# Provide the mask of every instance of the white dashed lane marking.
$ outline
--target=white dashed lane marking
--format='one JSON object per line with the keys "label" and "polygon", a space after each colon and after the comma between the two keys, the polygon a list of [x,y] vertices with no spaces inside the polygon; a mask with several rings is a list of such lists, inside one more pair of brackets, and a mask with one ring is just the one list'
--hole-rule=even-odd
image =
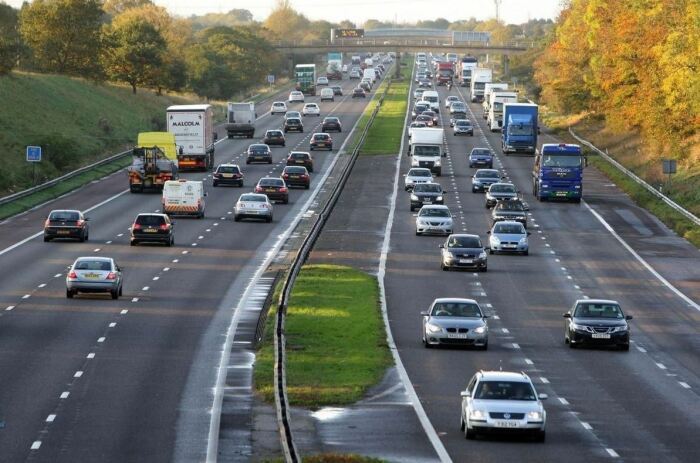
{"label": "white dashed lane marking", "polygon": [[99,343],[103,343],[104,342],[106,338],[105,337],[102,337],[98,338],[97,342]]}
{"label": "white dashed lane marking", "polygon": [[31,446],[30,449],[33,450],[38,450],[41,446],[42,442],[40,441],[34,441]]}
{"label": "white dashed lane marking", "polygon": [[53,422],[55,420],[56,416],[55,414],[52,414],[48,415],[45,421],[48,422]]}
{"label": "white dashed lane marking", "polygon": [[90,353],[85,357],[88,359],[92,359],[94,358],[96,354],[94,353]]}
{"label": "white dashed lane marking", "polygon": [[74,375],[74,378],[79,378],[83,375],[83,371],[76,371]]}
{"label": "white dashed lane marking", "polygon": [[614,458],[618,458],[619,456],[619,454],[614,450],[610,448],[606,448],[607,453],[612,457]]}
{"label": "white dashed lane marking", "polygon": [[71,392],[65,391],[61,393],[60,398],[61,399],[67,399],[69,397],[70,393]]}
{"label": "white dashed lane marking", "polygon": [[9,305],[11,306],[7,306],[5,310],[8,311],[10,311],[14,309],[16,307],[13,305]]}

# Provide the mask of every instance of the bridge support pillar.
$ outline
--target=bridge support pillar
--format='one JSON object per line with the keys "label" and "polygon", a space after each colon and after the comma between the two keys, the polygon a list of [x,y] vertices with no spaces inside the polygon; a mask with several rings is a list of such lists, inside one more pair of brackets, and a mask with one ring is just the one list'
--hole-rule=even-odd
{"label": "bridge support pillar", "polygon": [[505,54],[503,56],[502,54],[502,59],[503,75],[506,76],[509,74],[509,56]]}
{"label": "bridge support pillar", "polygon": [[396,51],[396,55],[395,78],[399,79],[401,76],[401,56],[402,58],[401,52]]}

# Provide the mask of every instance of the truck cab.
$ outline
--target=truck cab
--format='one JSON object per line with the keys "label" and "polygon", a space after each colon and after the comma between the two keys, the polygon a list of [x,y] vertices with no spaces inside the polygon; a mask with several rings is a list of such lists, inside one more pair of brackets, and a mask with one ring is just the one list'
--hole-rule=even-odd
{"label": "truck cab", "polygon": [[582,185],[584,161],[581,149],[577,144],[543,144],[541,149],[536,155],[532,175],[533,186],[532,193],[540,201],[546,201],[550,199],[560,199],[569,200],[577,203],[581,201],[582,195]]}
{"label": "truck cab", "polygon": [[255,131],[255,122],[257,117],[254,102],[236,103],[229,102],[228,105],[226,129],[228,138],[230,139],[237,135],[246,137],[247,138],[253,138]]}

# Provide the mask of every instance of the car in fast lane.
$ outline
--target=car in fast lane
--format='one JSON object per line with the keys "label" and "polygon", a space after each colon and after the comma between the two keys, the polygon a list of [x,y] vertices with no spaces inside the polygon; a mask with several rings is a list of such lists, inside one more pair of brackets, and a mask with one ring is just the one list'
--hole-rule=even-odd
{"label": "car in fast lane", "polygon": [[66,298],[72,298],[79,293],[109,293],[113,299],[117,299],[122,295],[123,281],[122,271],[113,258],[107,257],[89,256],[91,257],[78,257],[71,266],[66,277]]}
{"label": "car in fast lane", "polygon": [[469,234],[453,234],[448,236],[444,243],[439,246],[441,250],[441,269],[447,271],[456,268],[469,268],[485,272],[487,271],[487,255],[481,241],[479,235]]}
{"label": "car in fast lane", "polygon": [[292,103],[293,102],[302,102],[302,104],[305,100],[304,95],[301,91],[291,91],[288,98],[288,102]]}
{"label": "car in fast lane", "polygon": [[371,89],[371,84],[368,82],[361,82],[358,87],[362,88],[366,93],[370,93]]}
{"label": "car in fast lane", "polygon": [[592,346],[614,346],[623,351],[629,350],[630,336],[630,328],[628,323],[633,317],[629,315],[625,315],[619,303],[615,300],[597,299],[578,299],[568,312],[564,313],[565,323],[565,342],[572,348],[585,345]]}
{"label": "car in fast lane", "polygon": [[212,178],[212,186],[215,187],[228,184],[234,185],[239,187],[243,187],[244,181],[244,175],[240,168],[237,164],[220,164],[213,173]]}
{"label": "car in fast lane", "polygon": [[255,193],[264,194],[272,201],[279,201],[287,205],[289,200],[288,193],[288,189],[283,179],[278,177],[263,177],[258,182],[254,190]]}
{"label": "car in fast lane", "polygon": [[494,156],[492,152],[489,148],[483,148],[477,147],[472,149],[468,156],[469,167],[471,168],[479,166],[486,168],[492,169],[493,167]]}
{"label": "car in fast lane", "polygon": [[361,77],[360,72],[356,70],[352,70],[349,74],[349,79],[360,79]]}
{"label": "car in fast lane", "polygon": [[546,394],[538,394],[529,376],[522,372],[494,371],[488,371],[480,370],[469,381],[466,389],[460,393],[462,400],[460,418],[460,427],[466,439],[475,439],[477,435],[496,431],[504,433],[528,433],[538,442],[545,442],[546,414],[542,401],[548,398]]}
{"label": "car in fast lane", "polygon": [[420,87],[413,91],[414,100],[420,100],[422,97],[423,93],[425,90],[424,88],[420,88]]}
{"label": "car in fast lane", "polygon": [[310,150],[326,149],[332,152],[333,146],[333,140],[331,136],[327,133],[314,133],[311,138],[310,143]]}
{"label": "car in fast lane", "polygon": [[453,217],[448,207],[443,205],[423,205],[420,209],[416,217],[416,226],[415,233],[417,237],[426,234],[451,235],[453,229]]}
{"label": "car in fast lane", "polygon": [[412,119],[415,119],[425,111],[430,110],[430,104],[427,102],[420,101],[416,103],[415,104],[412,110]]}
{"label": "car in fast lane", "polygon": [[43,239],[45,243],[57,238],[64,239],[68,238],[72,239],[76,239],[81,242],[89,240],[89,218],[85,217],[81,211],[59,209],[61,210],[52,210],[48,215],[44,224]]}
{"label": "car in fast lane", "polygon": [[238,199],[234,208],[234,221],[237,222],[247,218],[264,220],[269,223],[273,221],[273,207],[267,195],[263,194],[249,193],[244,193]]}
{"label": "car in fast lane", "polygon": [[286,166],[303,166],[310,172],[314,172],[314,166],[313,159],[310,153],[306,152],[298,151],[293,151],[289,153],[286,162]]}
{"label": "car in fast lane", "polygon": [[466,119],[457,119],[452,123],[453,131],[453,136],[462,135],[467,135],[474,136],[474,129],[472,124],[470,120]]}
{"label": "car in fast lane", "polygon": [[415,118],[415,122],[420,122],[426,124],[427,127],[433,127],[433,119],[430,115],[420,114]]}
{"label": "car in fast lane", "polygon": [[134,246],[140,243],[161,243],[170,246],[174,245],[174,223],[168,215],[159,213],[142,213],[137,215],[130,228],[130,245]]}
{"label": "car in fast lane", "polygon": [[360,87],[357,87],[353,89],[351,98],[364,98],[366,97],[366,93],[364,89]]}
{"label": "car in fast lane", "polygon": [[488,189],[485,196],[485,207],[488,209],[495,206],[499,200],[500,201],[518,199],[518,192],[515,186],[511,183],[493,183]]}
{"label": "car in fast lane", "polygon": [[479,191],[487,191],[490,186],[495,183],[499,183],[503,178],[499,171],[495,169],[478,169],[472,177],[472,192],[475,193]]}
{"label": "car in fast lane", "polygon": [[286,133],[293,131],[298,132],[303,132],[304,130],[303,124],[301,118],[293,117],[286,118],[284,123],[283,130]]}
{"label": "car in fast lane", "polygon": [[335,99],[335,95],[333,89],[329,87],[330,88],[325,88],[321,89],[320,94],[320,101],[334,101]]}
{"label": "car in fast lane", "polygon": [[255,144],[251,144],[247,149],[246,164],[257,163],[263,163],[272,164],[272,157],[270,147],[266,144],[259,143]]}
{"label": "car in fast lane", "polygon": [[306,103],[303,108],[302,111],[302,115],[304,116],[308,116],[313,115],[319,117],[320,117],[320,107],[315,103]]}
{"label": "car in fast lane", "polygon": [[444,204],[444,192],[441,185],[438,183],[419,183],[414,185],[413,190],[410,196],[410,208],[411,212],[426,205],[437,204]]}
{"label": "car in fast lane", "polygon": [[310,187],[310,177],[309,172],[306,167],[302,166],[291,165],[287,165],[282,172],[281,177],[285,182],[288,187],[299,186],[309,190]]}
{"label": "car in fast lane", "polygon": [[437,298],[431,304],[428,310],[421,313],[422,319],[422,342],[426,348],[442,345],[461,346],[470,346],[477,347],[486,351],[488,347],[488,325],[487,320],[488,316],[484,314],[476,300],[461,298]]}
{"label": "car in fast lane", "polygon": [[490,254],[505,252],[512,253],[519,253],[525,255],[529,255],[529,246],[528,237],[530,234],[520,222],[510,221],[499,221],[493,225],[492,229],[488,232],[489,236],[489,250]]}
{"label": "car in fast lane", "polygon": [[329,132],[331,131],[342,132],[342,126],[341,122],[339,118],[334,116],[324,117],[321,128],[322,132]]}
{"label": "car in fast lane", "polygon": [[416,184],[433,182],[434,180],[431,170],[428,168],[411,168],[404,176],[404,187],[405,191],[411,191]]}
{"label": "car in fast lane", "polygon": [[492,211],[491,217],[492,223],[505,220],[511,221],[515,221],[522,224],[526,229],[528,220],[527,213],[528,207],[519,199],[511,199],[497,202]]}
{"label": "car in fast lane", "polygon": [[262,141],[265,144],[269,145],[286,146],[286,140],[284,134],[282,130],[275,129],[271,129],[266,131]]}
{"label": "car in fast lane", "polygon": [[283,114],[287,112],[287,106],[285,102],[279,101],[277,101],[272,103],[270,113],[273,115],[278,113],[282,113]]}

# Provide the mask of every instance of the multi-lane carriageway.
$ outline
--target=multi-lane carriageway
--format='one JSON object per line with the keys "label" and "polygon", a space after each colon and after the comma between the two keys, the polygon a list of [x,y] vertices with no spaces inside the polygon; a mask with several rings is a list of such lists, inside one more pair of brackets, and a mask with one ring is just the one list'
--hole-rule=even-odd
{"label": "multi-lane carriageway", "polygon": [[[207,451],[212,404],[222,348],[233,312],[249,279],[294,221],[319,185],[337,153],[370,99],[351,99],[351,91],[358,81],[342,81],[344,96],[322,104],[317,96],[306,99],[320,103],[321,117],[304,117],[305,133],[287,133],[287,148],[272,147],[273,165],[246,165],[243,153],[252,140],[222,138],[216,145],[216,162],[239,162],[246,176],[244,188],[211,188],[209,173],[186,173],[183,178],[204,180],[208,193],[205,219],[175,218],[176,247],[145,246],[129,247],[127,230],[137,213],[159,211],[159,194],[129,194],[125,175],[122,171],[30,212],[0,224],[0,456],[0,462],[37,461],[51,462],[202,461]],[[275,223],[233,222],[232,209],[242,191],[250,191],[261,176],[281,174],[288,151],[295,148],[308,151],[309,139],[326,115],[340,116],[344,132],[333,135],[335,151],[313,151],[316,165],[311,190],[292,189],[289,205],[275,204]],[[78,255],[113,256],[125,271],[124,297],[116,301],[98,296],[65,299],[65,269]],[[55,208],[81,208],[91,219],[90,242],[43,242],[39,235],[48,210]],[[270,101],[259,106],[256,136],[282,125],[282,115],[268,115]],[[290,104],[290,109],[301,109],[301,104]],[[286,93],[276,98],[286,100]]]}
{"label": "multi-lane carriageway", "polygon": [[[409,213],[409,197],[399,183],[386,262],[386,298],[391,330],[408,376],[441,445],[454,462],[551,461],[586,462],[613,459],[650,462],[700,462],[700,306],[700,253],[642,210],[593,169],[586,169],[583,204],[539,203],[530,195],[532,157],[500,155],[499,134],[487,130],[480,105],[468,104],[476,127],[474,137],[453,137],[444,107],[440,109],[449,153],[439,181],[448,192],[446,202],[455,216],[455,231],[480,234],[485,243],[491,220],[482,193],[472,194],[470,178],[475,169],[469,169],[466,156],[473,147],[490,147],[499,156],[495,164],[517,186],[530,206],[530,256],[489,255],[489,273],[465,271],[444,272],[440,270],[438,245],[444,238],[415,236],[415,213]],[[527,372],[540,392],[550,394],[545,404],[548,413],[547,442],[539,445],[525,440],[500,438],[466,441],[459,428],[460,393],[475,370],[500,368]],[[420,342],[420,314],[435,297],[474,297],[490,315],[490,345],[487,352],[456,349],[425,349]],[[563,314],[577,298],[598,297],[617,299],[634,318],[631,322],[633,346],[628,353],[601,349],[570,349],[563,343]],[[438,87],[442,101],[449,93],[469,102],[466,89]],[[408,171],[411,159],[404,155],[400,160],[400,174]],[[546,135],[543,142],[559,142]],[[608,227],[626,243],[618,241]]]}

